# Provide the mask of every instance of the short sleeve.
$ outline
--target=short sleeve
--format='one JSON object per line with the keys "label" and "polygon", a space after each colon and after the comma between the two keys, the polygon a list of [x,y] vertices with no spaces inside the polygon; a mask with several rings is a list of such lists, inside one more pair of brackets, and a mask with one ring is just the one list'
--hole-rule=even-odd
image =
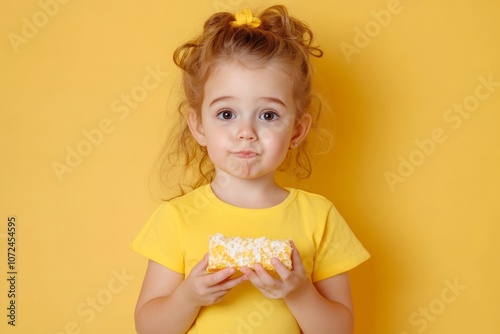
{"label": "short sleeve", "polygon": [[184,259],[180,241],[181,237],[178,224],[179,220],[177,216],[176,210],[172,207],[170,203],[166,202],[158,207],[137,236],[130,246],[130,249],[176,272],[184,274]]}
{"label": "short sleeve", "polygon": [[333,205],[328,214],[323,235],[317,251],[312,280],[317,281],[325,279],[347,271],[367,260],[370,256],[368,252],[359,241],[353,233],[343,218]]}

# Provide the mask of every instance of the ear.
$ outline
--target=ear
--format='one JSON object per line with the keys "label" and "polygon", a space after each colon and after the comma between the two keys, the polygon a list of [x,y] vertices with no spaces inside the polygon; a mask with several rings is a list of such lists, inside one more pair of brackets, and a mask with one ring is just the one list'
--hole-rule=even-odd
{"label": "ear", "polygon": [[295,148],[304,140],[308,133],[310,129],[312,122],[312,116],[308,113],[307,113],[303,115],[301,119],[296,122],[290,142],[290,148]]}
{"label": "ear", "polygon": [[191,133],[200,146],[206,146],[205,136],[202,125],[201,118],[194,109],[190,109],[187,113],[187,122]]}

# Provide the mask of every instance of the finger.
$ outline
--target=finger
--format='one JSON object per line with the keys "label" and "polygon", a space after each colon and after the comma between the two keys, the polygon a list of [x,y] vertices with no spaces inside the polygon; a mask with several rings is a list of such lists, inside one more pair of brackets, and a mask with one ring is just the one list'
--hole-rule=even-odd
{"label": "finger", "polygon": [[216,302],[219,302],[230,290],[248,279],[245,276],[241,275],[240,276],[223,281],[223,282],[216,286],[210,287],[213,291],[213,295],[216,299],[215,303]]}
{"label": "finger", "polygon": [[268,286],[273,286],[277,285],[275,280],[267,271],[261,264],[258,263],[254,265],[254,270],[260,281],[263,285]]}
{"label": "finger", "polygon": [[242,267],[241,269],[240,267],[240,272],[249,280],[251,280],[257,278],[257,276],[253,270],[247,267]]}
{"label": "finger", "polygon": [[272,258],[271,261],[272,264],[276,272],[277,272],[281,279],[285,279],[289,277],[291,272],[288,269],[280,260],[276,258]]}
{"label": "finger", "polygon": [[259,288],[264,286],[260,278],[252,269],[248,268],[241,268],[240,270],[244,275],[248,281],[250,281],[251,284],[256,287]]}
{"label": "finger", "polygon": [[192,268],[191,272],[197,274],[204,274],[208,265],[208,253],[206,253],[202,259]]}
{"label": "finger", "polygon": [[229,279],[222,283],[221,286],[222,289],[229,290],[235,287],[243,282],[247,280],[247,278],[243,275],[242,275],[235,278]]}
{"label": "finger", "polygon": [[250,268],[246,267],[240,268],[240,270],[243,273],[247,280],[249,280],[254,286],[258,287],[263,285],[260,277],[255,271]]}
{"label": "finger", "polygon": [[209,286],[213,286],[218,284],[226,280],[235,273],[235,269],[231,267],[230,267],[223,269],[211,274],[207,275],[208,283],[209,281]]}

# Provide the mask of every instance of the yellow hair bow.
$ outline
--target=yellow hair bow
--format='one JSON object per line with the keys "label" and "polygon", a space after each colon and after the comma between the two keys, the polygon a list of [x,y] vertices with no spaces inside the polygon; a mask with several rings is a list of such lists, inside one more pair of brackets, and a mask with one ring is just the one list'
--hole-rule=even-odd
{"label": "yellow hair bow", "polygon": [[261,23],[260,19],[256,17],[254,17],[251,11],[247,9],[245,9],[240,13],[238,13],[234,15],[235,19],[236,20],[231,22],[231,26],[235,27],[239,27],[243,25],[248,25],[253,28],[259,27]]}

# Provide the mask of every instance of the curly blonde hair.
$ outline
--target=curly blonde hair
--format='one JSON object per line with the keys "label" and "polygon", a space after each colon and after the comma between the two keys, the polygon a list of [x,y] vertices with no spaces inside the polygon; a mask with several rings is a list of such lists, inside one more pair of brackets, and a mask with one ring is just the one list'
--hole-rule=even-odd
{"label": "curly blonde hair", "polygon": [[[296,119],[300,119],[306,113],[310,113],[314,122],[319,116],[322,103],[312,103],[315,96],[312,90],[312,68],[310,56],[321,57],[323,53],[319,47],[313,45],[313,33],[306,24],[291,16],[283,5],[276,5],[263,10],[257,17],[262,21],[258,27],[252,27],[248,25],[232,26],[231,22],[235,20],[234,14],[223,12],[215,13],[205,22],[203,31],[199,36],[177,48],[173,55],[174,62],[182,71],[182,84],[184,99],[180,104],[178,109],[182,127],[172,128],[178,132],[170,132],[170,138],[166,143],[160,161],[161,167],[160,176],[168,191],[181,195],[204,184],[211,182],[215,174],[214,167],[209,158],[205,147],[200,146],[193,137],[188,127],[186,119],[188,110],[193,110],[200,116],[203,98],[204,86],[216,65],[229,60],[269,63],[280,65],[290,77],[297,112]],[[291,150],[278,170],[292,170],[293,174],[300,178],[307,178],[311,172],[311,163],[306,151],[305,140],[297,149]],[[174,190],[171,186],[179,186],[178,191]],[[191,182],[184,183],[187,179]]]}

